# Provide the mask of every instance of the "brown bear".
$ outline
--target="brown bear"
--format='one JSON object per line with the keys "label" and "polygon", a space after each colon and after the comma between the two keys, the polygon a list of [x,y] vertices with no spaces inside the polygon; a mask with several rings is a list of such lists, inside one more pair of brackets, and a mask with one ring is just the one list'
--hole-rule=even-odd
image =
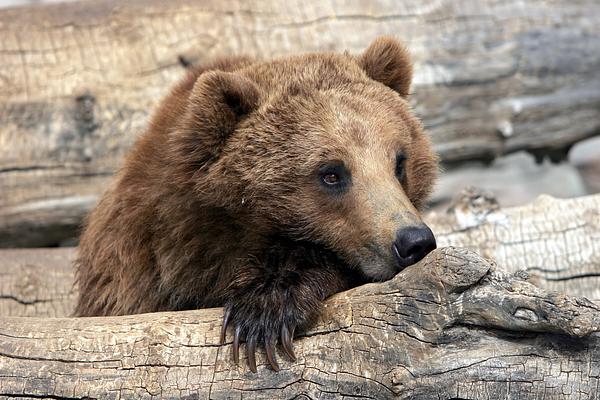
{"label": "brown bear", "polygon": [[238,361],[240,340],[245,340],[249,367],[256,372],[255,346],[265,346],[268,361],[275,370],[278,366],[273,352],[278,342],[291,358],[294,329],[305,326],[316,315],[323,300],[333,294],[365,282],[386,280],[422,258],[436,246],[434,236],[418,215],[432,187],[438,164],[429,140],[407,102],[413,69],[407,52],[396,39],[385,37],[375,40],[362,55],[320,53],[263,61],[235,57],[194,69],[163,100],[146,131],[136,143],[112,185],[89,216],[80,242],[76,273],[80,296],[75,313],[79,316],[117,315],[225,306],[222,341],[227,327],[232,326],[234,360]]}

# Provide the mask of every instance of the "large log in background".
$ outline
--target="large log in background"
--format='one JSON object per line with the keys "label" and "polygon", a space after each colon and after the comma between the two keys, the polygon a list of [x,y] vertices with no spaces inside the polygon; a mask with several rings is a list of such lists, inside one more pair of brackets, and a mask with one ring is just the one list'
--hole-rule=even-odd
{"label": "large log in background", "polygon": [[470,159],[489,160],[501,154],[524,149],[537,155],[559,160],[574,142],[600,133],[600,4],[595,0],[544,0],[498,2],[494,0],[382,1],[374,3],[337,0],[322,2],[255,0],[248,1],[106,0],[0,10],[0,247],[53,245],[73,236],[84,214],[92,207],[161,96],[184,72],[183,64],[204,62],[216,56],[241,53],[266,58],[304,51],[327,50],[361,52],[377,34],[393,34],[405,39],[415,59],[414,105],[431,133],[442,158],[449,163]]}
{"label": "large log in background", "polygon": [[273,399],[512,399],[598,399],[600,383],[600,335],[600,308],[587,300],[544,291],[525,281],[521,275],[511,276],[496,270],[492,263],[468,250],[447,248],[434,251],[420,263],[407,269],[388,282],[365,285],[337,295],[327,301],[320,320],[296,340],[297,362],[280,359],[281,371],[269,370],[262,350],[258,355],[258,374],[250,372],[243,356],[239,368],[233,364],[231,342],[219,346],[222,309],[214,309],[117,317],[77,318],[0,318],[0,396],[82,399],[104,398]]}

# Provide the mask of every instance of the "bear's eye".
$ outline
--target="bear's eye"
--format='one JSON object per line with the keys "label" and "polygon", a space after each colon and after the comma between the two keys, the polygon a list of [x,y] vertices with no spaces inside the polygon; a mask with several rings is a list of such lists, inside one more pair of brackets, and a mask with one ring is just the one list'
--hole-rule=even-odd
{"label": "bear's eye", "polygon": [[333,161],[320,167],[318,171],[318,175],[322,186],[327,190],[334,193],[341,193],[347,188],[350,182],[350,173],[341,161]]}
{"label": "bear's eye", "polygon": [[322,177],[322,179],[326,184],[330,185],[334,185],[338,183],[339,181],[339,177],[337,174],[333,173],[328,173]]}
{"label": "bear's eye", "polygon": [[395,174],[398,180],[402,182],[405,178],[406,173],[405,170],[405,166],[406,156],[402,153],[398,153],[396,157]]}

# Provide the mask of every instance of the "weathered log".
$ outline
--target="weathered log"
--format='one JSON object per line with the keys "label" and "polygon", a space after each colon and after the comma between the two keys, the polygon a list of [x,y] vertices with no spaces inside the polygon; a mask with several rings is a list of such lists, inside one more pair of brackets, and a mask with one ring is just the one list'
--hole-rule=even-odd
{"label": "weathered log", "polygon": [[428,215],[427,219],[436,235],[438,245],[464,247],[474,250],[483,256],[494,260],[506,270],[511,272],[526,269],[535,283],[549,290],[559,291],[600,301],[600,194],[570,199],[556,199],[544,194],[528,205],[501,208],[491,195],[477,191],[466,190],[446,214],[437,213]]}
{"label": "weathered log", "polygon": [[[553,199],[545,195],[529,205],[499,209],[493,198],[477,192],[467,192],[454,205],[448,214],[431,214],[426,218],[435,233],[439,246],[459,246],[468,248],[498,262],[507,272],[514,273],[525,269],[530,275],[530,281],[543,288],[600,301],[600,195],[571,199]],[[71,314],[76,296],[71,265],[75,252],[72,248],[57,249],[34,249],[0,250],[0,316],[11,316],[65,317]]]}
{"label": "weathered log", "polygon": [[343,0],[310,3],[299,0],[280,2],[270,0],[232,1],[139,0],[124,2],[106,0],[0,10],[0,189],[0,247],[50,245],[72,236],[83,215],[93,205],[135,137],[140,133],[157,101],[184,72],[184,65],[206,61],[218,55],[243,53],[263,58],[313,50],[362,51],[376,35],[393,34],[405,39],[414,56],[416,73],[413,90],[416,109],[433,135],[436,148],[447,163],[468,159],[490,160],[498,155],[523,149],[540,156],[560,160],[574,142],[600,133],[600,26],[597,22],[600,6],[596,0],[507,2],[458,0],[442,0],[434,2],[382,0],[375,7],[369,2],[347,2]]}
{"label": "weathered log", "polygon": [[512,276],[495,269],[493,263],[467,250],[447,248],[435,251],[418,264],[407,269],[388,282],[365,285],[337,295],[327,301],[320,320],[295,340],[297,361],[290,361],[280,356],[281,372],[270,371],[262,351],[258,356],[258,374],[250,373],[243,356],[239,366],[233,365],[231,343],[219,346],[222,309],[93,318],[0,318],[0,392],[2,396],[69,398],[248,398],[264,399],[297,398],[509,399],[597,399],[600,382],[600,336],[591,334],[600,330],[600,308],[587,300],[544,291],[525,281],[521,275]]}
{"label": "weathered log", "polygon": [[70,248],[57,248],[55,249],[14,249],[0,250],[0,316],[47,317],[64,317],[72,314],[77,293],[74,283],[73,264],[76,249]]}

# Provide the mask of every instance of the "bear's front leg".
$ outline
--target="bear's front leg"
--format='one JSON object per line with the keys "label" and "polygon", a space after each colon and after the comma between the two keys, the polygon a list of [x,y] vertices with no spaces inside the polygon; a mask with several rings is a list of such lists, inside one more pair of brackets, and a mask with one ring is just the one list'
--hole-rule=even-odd
{"label": "bear's front leg", "polygon": [[245,340],[249,368],[256,373],[255,349],[257,345],[264,345],[268,360],[273,369],[278,371],[279,367],[275,355],[275,348],[279,342],[284,350],[295,361],[292,343],[293,336],[297,327],[303,327],[318,314],[324,299],[353,285],[352,271],[343,271],[339,264],[309,247],[298,245],[293,246],[278,244],[269,250],[262,261],[257,260],[242,268],[229,286],[226,292],[225,311],[221,335],[221,344],[225,342],[226,327],[231,326],[234,334],[233,343],[233,358],[237,365],[239,361],[239,345],[241,340]]}

